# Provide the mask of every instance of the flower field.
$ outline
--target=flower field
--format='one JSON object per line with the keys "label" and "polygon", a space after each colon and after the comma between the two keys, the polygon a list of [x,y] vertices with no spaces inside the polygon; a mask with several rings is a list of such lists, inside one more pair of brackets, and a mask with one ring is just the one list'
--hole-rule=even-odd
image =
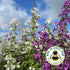
{"label": "flower field", "polygon": [[[10,30],[9,28],[10,32],[8,33],[6,33],[4,41],[1,36],[0,39],[0,48],[1,46],[0,53],[0,70],[70,70],[70,34],[68,33],[68,29],[67,27],[69,23],[70,25],[70,2],[69,0],[65,0],[65,2],[59,15],[58,16],[60,17],[60,21],[55,23],[53,23],[51,18],[48,18],[45,22],[41,27],[42,29],[38,31],[38,28],[40,25],[38,21],[38,19],[41,19],[41,16],[37,13],[39,12],[38,9],[34,7],[34,10],[31,10],[32,15],[32,19],[25,22],[25,27],[23,28],[24,29],[20,28],[20,23],[19,23],[17,18],[13,18],[10,23]],[[57,65],[51,65],[51,64],[47,62],[46,57],[46,51],[50,48],[54,46],[58,46],[62,48],[64,50],[65,54],[65,58],[63,62],[61,64]],[[52,25],[56,25],[55,26],[52,31],[50,27]]]}

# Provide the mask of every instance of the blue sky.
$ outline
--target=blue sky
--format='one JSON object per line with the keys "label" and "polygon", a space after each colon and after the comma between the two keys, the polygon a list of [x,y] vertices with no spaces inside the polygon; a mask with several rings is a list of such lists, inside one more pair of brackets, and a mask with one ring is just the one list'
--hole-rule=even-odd
{"label": "blue sky", "polygon": [[[5,33],[6,29],[8,32],[9,27],[9,23],[12,19],[13,18],[18,18],[18,20],[21,24],[21,27],[23,27],[25,22],[30,19],[31,19],[31,15],[32,3],[33,0],[0,0],[0,34],[1,34]],[[51,0],[53,1],[49,0],[34,0],[34,6],[38,8],[39,12],[38,14],[42,15],[41,16],[41,20],[39,20],[41,26],[43,24],[47,18],[52,18],[53,21],[59,20],[58,15],[60,13],[62,6],[63,5],[65,0]]]}

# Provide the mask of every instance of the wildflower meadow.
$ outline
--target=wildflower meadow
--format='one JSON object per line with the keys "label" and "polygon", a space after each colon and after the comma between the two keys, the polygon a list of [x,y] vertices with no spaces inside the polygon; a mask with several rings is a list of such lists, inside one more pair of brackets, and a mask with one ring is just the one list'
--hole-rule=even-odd
{"label": "wildflower meadow", "polygon": [[[41,16],[37,13],[39,12],[37,8],[35,6],[33,11],[32,9],[31,12],[32,16],[31,20],[26,21],[25,23],[25,27],[23,28],[20,27],[20,23],[19,23],[17,18],[13,18],[10,22],[9,24],[10,26],[9,33],[6,33],[5,38],[4,40],[1,36],[0,39],[0,47],[1,45],[0,54],[0,70],[70,70],[70,34],[68,32],[68,24],[70,24],[70,2],[69,0],[65,0],[65,2],[59,15],[57,16],[60,17],[60,21],[58,22],[52,22],[52,18],[48,18],[42,26],[41,27],[38,21],[38,19],[41,19]],[[65,54],[65,58],[63,62],[61,64],[57,65],[51,65],[51,64],[47,62],[46,55],[46,51],[50,48],[54,46],[58,46],[63,49]],[[52,31],[50,27],[52,24],[52,26],[54,25],[55,26]],[[38,30],[39,26],[41,29],[42,30]],[[17,39],[21,38],[20,39],[20,40]]]}

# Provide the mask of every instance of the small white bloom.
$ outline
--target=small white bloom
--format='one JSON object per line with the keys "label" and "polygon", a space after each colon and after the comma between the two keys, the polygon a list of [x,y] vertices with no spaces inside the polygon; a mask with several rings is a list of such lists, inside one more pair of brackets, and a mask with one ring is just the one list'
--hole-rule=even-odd
{"label": "small white bloom", "polygon": [[15,45],[15,48],[18,48],[18,45]]}
{"label": "small white bloom", "polygon": [[59,37],[57,34],[56,34],[54,34],[55,39],[57,39],[58,41]]}
{"label": "small white bloom", "polygon": [[8,36],[8,38],[11,38],[13,36]]}
{"label": "small white bloom", "polygon": [[35,6],[34,8],[34,11],[37,12],[38,12],[38,10]]}
{"label": "small white bloom", "polygon": [[17,68],[20,68],[19,62],[20,63],[19,61],[17,64]]}
{"label": "small white bloom", "polygon": [[30,43],[30,46],[32,46],[32,43]]}
{"label": "small white bloom", "polygon": [[31,20],[27,20],[29,21],[25,22],[25,25],[28,26],[31,22]]}
{"label": "small white bloom", "polygon": [[24,43],[27,45],[30,43],[28,41]]}
{"label": "small white bloom", "polygon": [[6,56],[5,59],[6,60],[11,60],[12,59],[11,54],[10,54]]}
{"label": "small white bloom", "polygon": [[20,53],[23,54],[24,54],[28,51],[24,51],[22,52]]}
{"label": "small white bloom", "polygon": [[15,65],[11,64],[11,70],[15,69]]}
{"label": "small white bloom", "polygon": [[27,35],[27,33],[23,33],[23,35]]}
{"label": "small white bloom", "polygon": [[10,63],[8,59],[7,62],[8,65]]}
{"label": "small white bloom", "polygon": [[68,46],[68,44],[66,43],[64,43],[64,46]]}
{"label": "small white bloom", "polygon": [[38,47],[41,49],[44,47],[41,45]]}
{"label": "small white bloom", "polygon": [[8,41],[8,45],[12,44],[10,43],[12,42]]}
{"label": "small white bloom", "polygon": [[51,24],[55,24],[53,23],[51,18],[48,19],[44,22],[47,23],[50,25]]}
{"label": "small white bloom", "polygon": [[40,36],[38,39],[41,40]]}
{"label": "small white bloom", "polygon": [[4,66],[7,67],[7,65]]}
{"label": "small white bloom", "polygon": [[35,44],[35,48],[38,48],[37,44],[36,46]]}
{"label": "small white bloom", "polygon": [[35,70],[35,68],[31,69],[34,70]]}
{"label": "small white bloom", "polygon": [[29,49],[27,48],[32,49],[30,46],[25,49]]}
{"label": "small white bloom", "polygon": [[16,21],[17,23],[18,19],[17,18],[13,18],[10,23],[10,25],[14,25]]}
{"label": "small white bloom", "polygon": [[20,68],[20,65],[17,65],[17,68]]}
{"label": "small white bloom", "polygon": [[9,31],[13,31],[13,28],[10,28]]}
{"label": "small white bloom", "polygon": [[33,69],[31,68],[33,67],[29,67],[29,70]]}
{"label": "small white bloom", "polygon": [[16,61],[16,59],[12,58],[12,62],[15,63]]}
{"label": "small white bloom", "polygon": [[16,26],[20,25],[20,22],[19,24],[17,20],[16,25]]}
{"label": "small white bloom", "polygon": [[27,26],[26,28],[26,32],[30,32],[30,30]]}
{"label": "small white bloom", "polygon": [[36,14],[35,13],[32,9],[31,12],[32,14]]}
{"label": "small white bloom", "polygon": [[44,50],[42,53],[46,53]]}
{"label": "small white bloom", "polygon": [[48,33],[49,33],[47,29],[46,31]]}
{"label": "small white bloom", "polygon": [[37,22],[35,26],[40,26],[39,22],[38,24]]}
{"label": "small white bloom", "polygon": [[39,15],[36,16],[41,19],[41,16]]}
{"label": "small white bloom", "polygon": [[9,68],[8,66],[6,70],[10,70],[10,66]]}

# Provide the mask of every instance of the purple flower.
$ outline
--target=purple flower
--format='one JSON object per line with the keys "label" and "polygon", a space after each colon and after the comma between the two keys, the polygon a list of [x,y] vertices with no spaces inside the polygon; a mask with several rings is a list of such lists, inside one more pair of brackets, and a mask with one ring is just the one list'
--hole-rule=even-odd
{"label": "purple flower", "polygon": [[63,63],[64,70],[68,70],[69,64],[70,63],[65,63],[64,65]]}
{"label": "purple flower", "polygon": [[34,46],[38,44],[38,41],[34,41],[33,43],[33,47]]}
{"label": "purple flower", "polygon": [[42,67],[42,70],[52,70],[51,67],[51,65],[50,64],[46,62]]}
{"label": "purple flower", "polygon": [[59,23],[60,22],[56,22],[55,25],[57,26]]}
{"label": "purple flower", "polygon": [[40,53],[37,53],[34,55],[35,59],[40,59],[41,56]]}

